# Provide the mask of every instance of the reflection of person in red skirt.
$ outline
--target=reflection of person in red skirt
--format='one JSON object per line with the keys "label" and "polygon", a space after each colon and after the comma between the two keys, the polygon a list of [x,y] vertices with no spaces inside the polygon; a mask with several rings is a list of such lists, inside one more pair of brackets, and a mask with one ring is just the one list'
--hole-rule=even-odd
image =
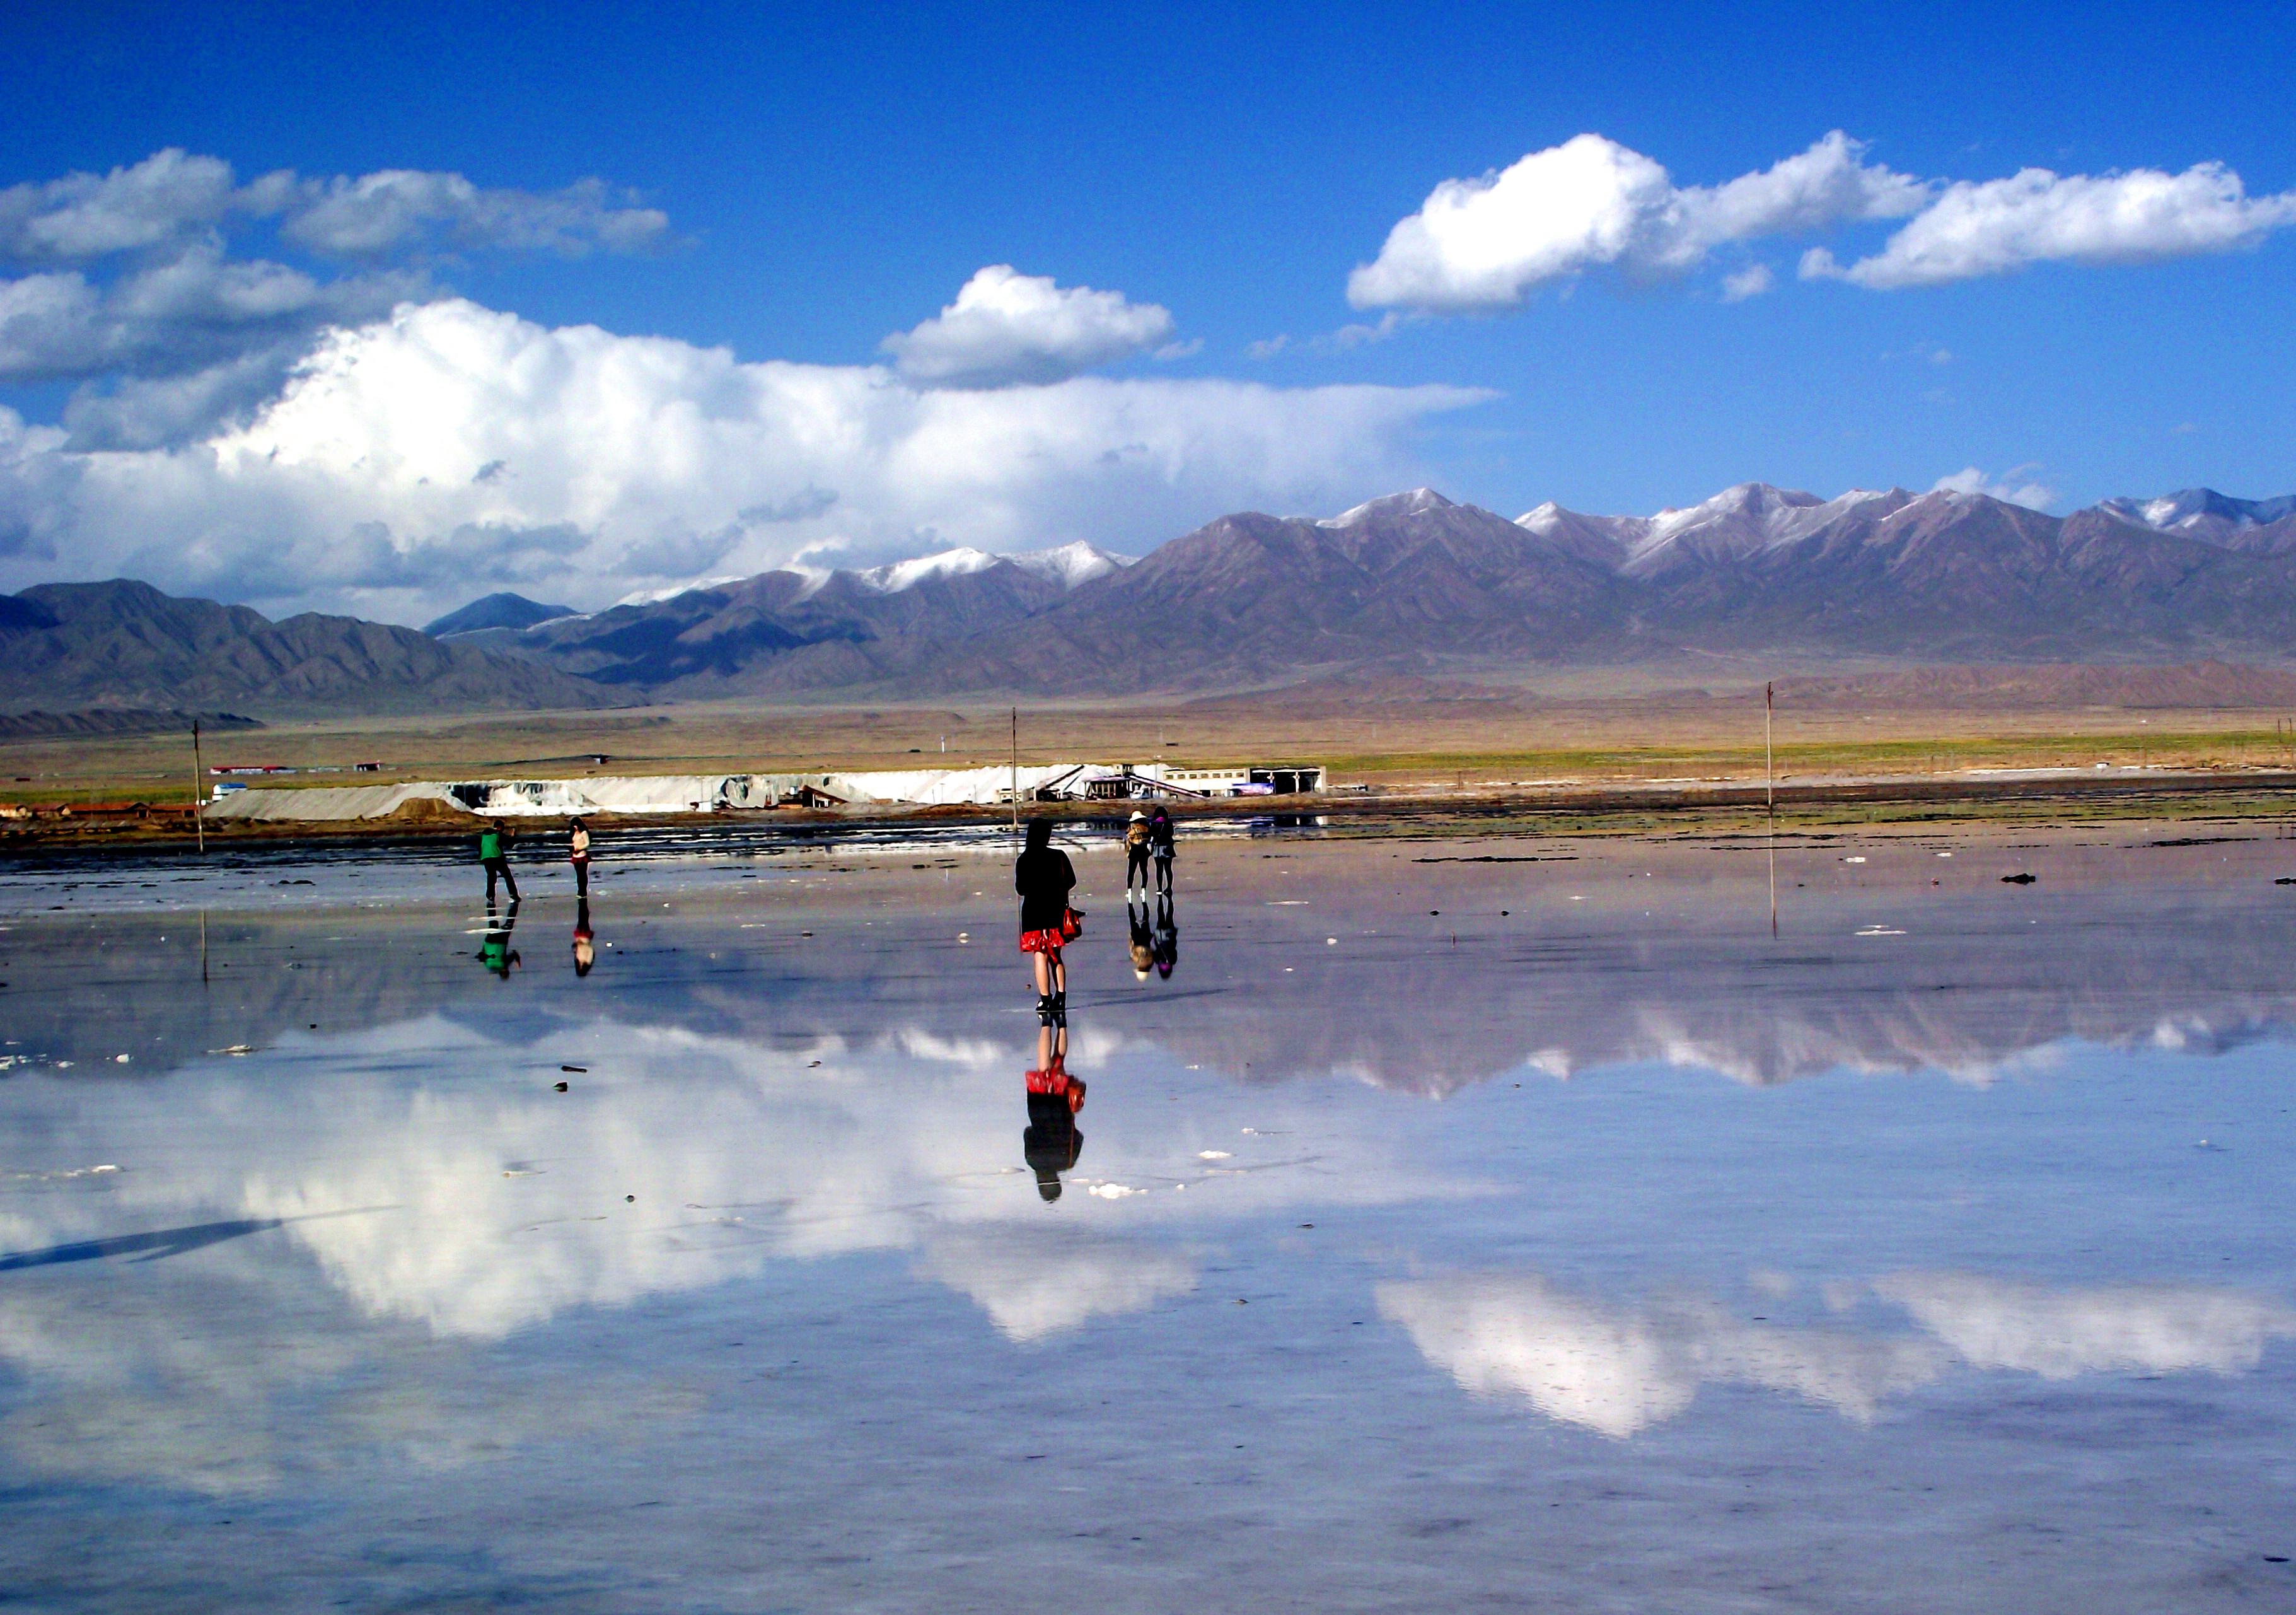
{"label": "reflection of person in red skirt", "polygon": [[1029,1123],[1023,1138],[1024,1158],[1036,1174],[1039,1196],[1047,1202],[1058,1199],[1062,1189],[1059,1174],[1074,1166],[1080,1156],[1083,1137],[1074,1120],[1085,1100],[1086,1084],[1066,1072],[1067,1028],[1045,1025],[1040,1029],[1036,1067],[1025,1073]]}
{"label": "reflection of person in red skirt", "polygon": [[1069,896],[1077,881],[1068,855],[1050,845],[1051,822],[1042,818],[1029,822],[1024,850],[1016,861],[1015,886],[1021,899],[1019,948],[1032,957],[1040,1025],[1066,1026],[1065,970],[1062,952],[1065,941],[1074,939],[1070,920]]}
{"label": "reflection of person in red skirt", "polygon": [[578,900],[578,908],[572,943],[572,952],[576,975],[586,977],[594,964],[594,942],[588,900],[586,896]]}

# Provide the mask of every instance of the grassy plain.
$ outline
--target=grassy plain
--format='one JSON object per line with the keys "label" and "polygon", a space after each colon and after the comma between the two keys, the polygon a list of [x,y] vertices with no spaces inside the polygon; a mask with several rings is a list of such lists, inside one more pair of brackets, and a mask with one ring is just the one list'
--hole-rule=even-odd
{"label": "grassy plain", "polygon": [[[1440,695],[1365,690],[1285,692],[1195,702],[1035,705],[1020,711],[1020,760],[1201,764],[1292,761],[1325,765],[1336,783],[1434,791],[1570,784],[1590,788],[1760,780],[1765,768],[1760,689],[1740,695],[1660,692],[1618,699],[1548,699],[1504,690]],[[266,782],[285,786],[440,779],[964,767],[1004,764],[1013,754],[1012,709],[968,706],[796,707],[728,703],[607,712],[289,721],[207,739],[207,763],[275,764],[300,770]],[[1876,710],[1783,705],[1775,713],[1773,754],[1781,783],[1814,785],[1852,779],[1960,779],[1975,770],[2143,766],[2171,770],[2254,770],[2296,768],[2296,721],[2257,709]],[[187,735],[21,741],[0,746],[0,801],[40,804],[189,801],[195,784]],[[371,761],[380,771],[352,776],[351,765]]]}

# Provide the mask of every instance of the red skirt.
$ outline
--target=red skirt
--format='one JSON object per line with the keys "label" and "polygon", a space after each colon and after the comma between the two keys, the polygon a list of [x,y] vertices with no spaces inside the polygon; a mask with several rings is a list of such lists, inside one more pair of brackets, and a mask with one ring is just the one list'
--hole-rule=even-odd
{"label": "red skirt", "polygon": [[1019,950],[1025,953],[1044,953],[1055,960],[1061,957],[1064,938],[1059,927],[1021,932],[1019,940]]}

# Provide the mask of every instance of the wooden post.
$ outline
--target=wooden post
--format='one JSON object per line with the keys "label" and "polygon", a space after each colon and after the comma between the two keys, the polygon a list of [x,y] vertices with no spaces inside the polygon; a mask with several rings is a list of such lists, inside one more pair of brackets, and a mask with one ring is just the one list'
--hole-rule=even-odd
{"label": "wooden post", "polygon": [[194,753],[194,794],[193,804],[197,850],[203,857],[204,848],[203,820],[204,794],[204,771],[201,744],[201,732],[199,721],[195,717],[192,728]]}

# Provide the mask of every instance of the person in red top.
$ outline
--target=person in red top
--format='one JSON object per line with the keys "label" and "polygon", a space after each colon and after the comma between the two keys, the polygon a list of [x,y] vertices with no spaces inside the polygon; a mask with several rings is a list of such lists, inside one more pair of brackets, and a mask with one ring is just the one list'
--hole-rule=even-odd
{"label": "person in red top", "polygon": [[1033,956],[1034,977],[1038,994],[1037,1011],[1041,1026],[1066,1026],[1065,969],[1062,951],[1065,941],[1070,940],[1069,897],[1077,881],[1069,856],[1050,845],[1052,824],[1041,817],[1029,822],[1024,850],[1016,861],[1015,888],[1021,898],[1019,951]]}
{"label": "person in red top", "polygon": [[577,815],[570,820],[569,830],[570,858],[578,883],[578,899],[586,899],[589,876],[591,835],[584,819]]}

